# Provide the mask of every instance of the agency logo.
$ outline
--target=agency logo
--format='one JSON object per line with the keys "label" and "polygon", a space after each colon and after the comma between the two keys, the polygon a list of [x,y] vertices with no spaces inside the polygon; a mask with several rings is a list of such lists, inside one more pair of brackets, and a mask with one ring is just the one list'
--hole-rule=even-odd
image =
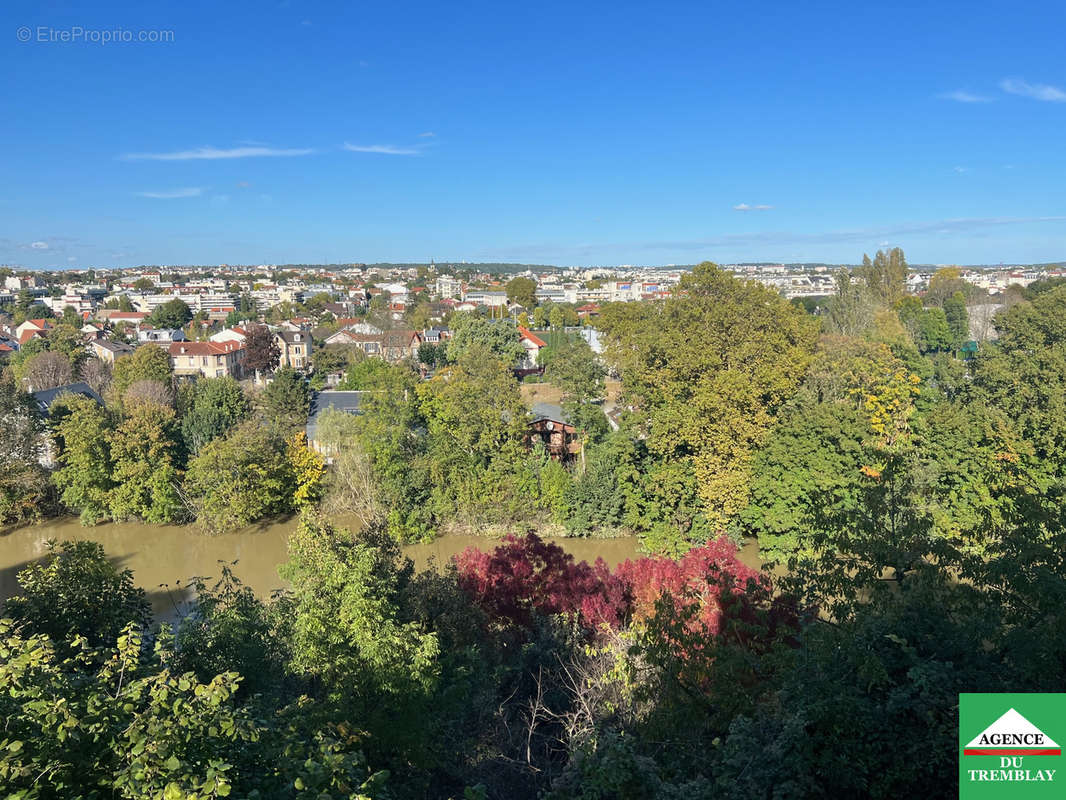
{"label": "agency logo", "polygon": [[1059,742],[1066,733],[1066,694],[1035,693],[1031,694],[960,694],[960,799],[999,798],[1066,798],[1066,771]]}

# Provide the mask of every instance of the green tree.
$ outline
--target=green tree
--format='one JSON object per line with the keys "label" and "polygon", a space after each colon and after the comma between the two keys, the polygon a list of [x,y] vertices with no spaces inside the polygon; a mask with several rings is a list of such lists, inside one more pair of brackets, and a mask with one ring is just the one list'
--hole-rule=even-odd
{"label": "green tree", "polygon": [[[44,636],[25,636],[8,620],[1,620],[0,634],[5,644],[0,670],[0,710],[5,716],[5,745],[0,754],[0,770],[7,791],[15,796],[39,800],[63,797],[179,798],[268,797],[308,798],[339,793],[379,797],[386,774],[370,774],[355,737],[337,725],[317,727],[306,716],[311,707],[281,709],[266,715],[237,699],[241,676],[228,670],[201,684],[192,673],[173,673],[164,662],[170,657],[161,646],[148,656],[144,631],[131,623],[108,647],[92,648],[84,638],[72,638],[61,651]],[[58,697],[62,712],[54,712]]]}
{"label": "green tree", "polygon": [[864,281],[874,300],[881,305],[890,307],[904,295],[906,288],[906,280],[908,273],[908,267],[902,248],[895,247],[886,252],[878,250],[872,262],[864,253],[862,266],[857,269],[856,273],[859,278]]}
{"label": "green tree", "polygon": [[958,349],[969,337],[969,318],[964,295],[958,291],[943,301],[943,308],[947,324],[952,337],[953,348]]}
{"label": "green tree", "polygon": [[192,320],[193,316],[192,312],[188,305],[180,298],[175,298],[157,306],[148,319],[154,327],[172,329],[181,329]]}
{"label": "green tree", "polygon": [[70,362],[72,369],[76,372],[81,365],[88,357],[85,345],[85,338],[80,329],[81,323],[80,318],[75,325],[63,323],[57,325],[48,333],[47,342],[49,351],[63,354]]}
{"label": "green tree", "polygon": [[489,320],[470,314],[459,314],[454,316],[451,323],[452,336],[447,345],[448,360],[454,363],[459,361],[468,350],[477,347],[488,350],[493,358],[510,365],[517,363],[524,357],[525,351],[520,342],[516,326],[510,320]]}
{"label": "green tree", "polygon": [[508,301],[513,304],[516,303],[526,308],[530,308],[536,305],[536,300],[535,295],[537,284],[535,280],[525,277],[517,276],[508,281],[505,287]]}
{"label": "green tree", "polygon": [[526,411],[519,394],[516,381],[505,363],[494,358],[494,353],[486,348],[474,347],[465,352],[455,366],[449,368],[418,387],[420,410],[427,423],[430,437],[440,454],[468,455],[483,467],[504,451],[513,450],[525,432]]}
{"label": "green tree", "polygon": [[922,311],[918,319],[918,346],[920,351],[924,353],[952,350],[954,337],[945,312],[944,308],[929,308]]}
{"label": "green tree", "polygon": [[865,281],[845,269],[840,269],[835,276],[836,291],[827,303],[827,328],[832,332],[847,336],[861,336],[872,324],[875,306],[872,294]]}
{"label": "green tree", "polygon": [[542,306],[537,306],[533,312],[533,325],[536,330],[543,330],[547,325],[547,314]]}
{"label": "green tree", "polygon": [[107,517],[109,505],[108,498],[114,483],[111,476],[113,465],[110,449],[112,424],[107,412],[92,399],[81,395],[69,394],[60,397],[53,405],[51,422],[56,440],[59,467],[52,475],[53,481],[60,492],[62,501],[67,507],[80,512],[82,524],[93,525]]}
{"label": "green tree", "polygon": [[45,558],[17,573],[18,592],[4,602],[3,614],[19,625],[25,635],[45,635],[59,646],[76,636],[85,638],[92,647],[99,647],[115,641],[130,622],[147,629],[151,621],[151,609],[144,591],[134,584],[132,571],[125,569],[120,570],[107,558],[101,545],[90,541],[66,541],[59,545],[50,540]]}
{"label": "green tree", "polygon": [[562,328],[564,324],[564,318],[562,309],[558,305],[553,305],[548,316],[548,323],[552,330],[558,330]]}
{"label": "green tree", "polygon": [[597,358],[583,338],[567,338],[552,349],[552,355],[545,369],[545,379],[562,390],[562,406],[570,421],[581,432],[586,443],[600,439],[608,432],[609,427],[601,407],[595,403],[604,397],[606,369],[601,360]]}
{"label": "green tree", "polygon": [[381,531],[371,529],[356,534],[336,529],[314,512],[305,512],[289,540],[289,562],[279,571],[292,585],[292,669],[322,682],[331,702],[343,707],[373,733],[378,747],[410,747],[424,737],[432,712],[430,699],[440,677],[438,638],[415,622],[405,621],[399,607],[403,590],[412,573],[410,561],[403,558],[395,541]]}
{"label": "green tree", "polygon": [[342,380],[337,386],[338,390],[356,391],[369,389],[375,385],[394,370],[398,368],[391,365],[379,358],[367,358],[357,360],[349,365]]}
{"label": "green tree", "polygon": [[[422,540],[432,535],[432,511],[429,507],[431,481],[426,460],[426,437],[420,433],[426,427],[416,390],[416,375],[396,365],[377,374],[364,388],[370,391],[360,399],[360,412],[353,420],[355,451],[365,457],[371,470],[369,485],[374,490],[378,503],[359,502],[362,507],[387,509],[387,529],[390,535],[399,540]],[[362,497],[369,491],[365,481],[357,494]]]}
{"label": "green tree", "polygon": [[181,423],[182,437],[188,451],[194,455],[207,443],[225,434],[250,414],[250,404],[241,386],[231,377],[225,376],[220,378],[209,378],[197,381],[193,384]]}
{"label": "green tree", "polygon": [[419,346],[418,353],[418,362],[431,369],[441,364],[446,362],[446,354],[447,350],[445,345],[437,345],[425,342]]}
{"label": "green tree", "polygon": [[778,409],[792,396],[806,370],[815,344],[817,322],[760,284],[739,280],[706,262],[684,276],[674,297],[660,303],[610,304],[603,309],[598,323],[606,341],[608,360],[620,368],[625,396],[638,410],[637,423],[646,434],[648,450],[657,460],[678,465],[662,475],[690,475],[683,483],[693,480],[709,521],[717,528],[746,506],[752,457],[769,432]]}
{"label": "green tree", "polygon": [[244,527],[262,518],[289,512],[292,508],[293,476],[284,441],[278,433],[256,420],[249,420],[239,425],[224,437],[215,439],[203,446],[198,455],[189,462],[185,478],[185,491],[195,509],[200,526],[211,532],[223,532]]}
{"label": "green tree", "polygon": [[104,304],[104,308],[109,309],[114,309],[126,312],[133,312],[135,310],[127,294],[123,294],[115,298],[108,299]]}
{"label": "green tree", "polygon": [[109,515],[116,520],[139,518],[150,523],[174,522],[181,514],[181,503],[178,492],[180,478],[179,467],[181,462],[179,426],[173,409],[148,402],[129,402],[126,417],[111,436],[110,454],[113,465],[111,477],[115,484],[108,496]]}
{"label": "green tree", "polygon": [[45,429],[33,398],[18,387],[12,376],[0,372],[0,525],[15,524],[47,514],[54,504],[47,473],[39,464]]}
{"label": "green tree", "polygon": [[169,385],[171,381],[171,368],[169,355],[165,349],[153,344],[147,344],[137,348],[132,354],[119,357],[114,364],[111,391],[111,396],[119,405],[132,383],[143,380],[150,380]]}
{"label": "green tree", "polygon": [[272,381],[262,393],[262,403],[267,417],[276,423],[286,427],[301,427],[306,423],[310,407],[310,391],[305,379],[290,367],[282,367],[275,372]]}

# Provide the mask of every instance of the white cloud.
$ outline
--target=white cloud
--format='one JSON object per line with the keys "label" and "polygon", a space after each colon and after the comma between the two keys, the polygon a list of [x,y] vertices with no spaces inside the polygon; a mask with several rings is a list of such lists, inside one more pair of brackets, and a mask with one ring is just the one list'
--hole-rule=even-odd
{"label": "white cloud", "polygon": [[424,132],[420,134],[419,135],[420,138],[432,138],[436,136],[437,135],[433,132],[429,131],[430,132]]}
{"label": "white cloud", "polygon": [[739,211],[758,211],[771,210],[774,206],[765,204],[759,204],[753,205],[745,203],[741,203],[732,207],[733,209]]}
{"label": "white cloud", "polygon": [[991,102],[991,98],[973,93],[963,90],[956,90],[938,95],[942,98],[952,100],[956,102],[969,104],[978,103],[984,103]]}
{"label": "white cloud", "polygon": [[37,250],[46,250],[50,249],[50,245],[46,242],[42,241],[34,241],[28,246],[32,249]]}
{"label": "white cloud", "polygon": [[964,174],[970,172],[970,168],[963,166],[956,166],[952,169],[958,174]]}
{"label": "white cloud", "polygon": [[301,156],[313,154],[316,150],[308,148],[281,149],[262,146],[247,146],[225,149],[206,146],[190,150],[162,153],[137,153],[125,154],[121,158],[125,160],[151,160],[170,161],[226,159],[256,157],[278,157]]}
{"label": "white cloud", "polygon": [[1054,86],[1043,84],[1032,84],[1020,79],[1002,79],[999,84],[1000,88],[1005,92],[1045,102],[1066,102],[1066,91]]}
{"label": "white cloud", "polygon": [[200,196],[203,190],[198,187],[191,187],[165,191],[144,191],[135,193],[139,196],[154,199],[169,199],[186,198]]}
{"label": "white cloud", "polygon": [[393,155],[420,155],[422,151],[420,147],[407,147],[391,145],[358,145],[345,142],[343,146],[345,150],[353,152],[370,153]]}

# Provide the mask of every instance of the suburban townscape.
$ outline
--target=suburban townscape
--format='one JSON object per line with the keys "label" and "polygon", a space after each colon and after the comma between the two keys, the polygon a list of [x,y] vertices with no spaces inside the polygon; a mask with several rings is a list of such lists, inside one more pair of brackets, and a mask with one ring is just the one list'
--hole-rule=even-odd
{"label": "suburban townscape", "polygon": [[0,240],[0,800],[851,800],[1063,798],[1066,715],[1066,216],[1062,186],[1066,83],[1061,55],[1065,5],[838,3],[490,4],[291,2],[41,4],[15,0],[3,5],[5,74]]}
{"label": "suburban townscape", "polygon": [[[832,731],[858,718],[884,720],[886,697],[900,697],[890,724],[931,748],[952,735],[953,695],[978,680],[1054,689],[1058,673],[1042,666],[1060,658],[1061,483],[1066,457],[1060,438],[1066,279],[1057,265],[995,272],[951,267],[914,271],[898,248],[828,271],[829,294],[795,296],[769,271],[728,270],[709,263],[624,279],[608,271],[570,281],[543,270],[437,269],[118,270],[99,274],[4,272],[15,298],[4,307],[4,469],[0,477],[1,520],[16,538],[53,517],[75,514],[90,535],[48,544],[44,562],[21,569],[5,608],[10,678],[38,663],[51,683],[86,668],[92,681],[64,691],[90,715],[61,725],[90,726],[114,668],[135,659],[140,700],[105,724],[172,726],[163,687],[190,703],[180,722],[198,733],[135,757],[136,739],[89,750],[97,779],[192,793],[337,787],[375,796],[573,796],[595,786],[596,797],[744,797],[788,785],[804,796],[824,785],[836,755]],[[277,519],[292,519],[282,594],[264,598],[242,584],[234,564],[193,583],[176,620],[159,624],[133,572],[115,566],[90,532],[134,521],[147,548],[161,526],[186,525],[186,537],[225,536]],[[24,674],[7,703],[28,738],[9,739],[2,769],[17,783],[46,761],[58,788],[82,785],[73,750],[35,749],[62,730],[34,705],[48,685]],[[882,795],[930,777],[871,740],[866,771],[831,778],[843,793]],[[485,541],[415,574],[402,546],[473,534]],[[640,552],[619,563],[576,561],[565,542],[630,536]],[[770,772],[747,775],[732,748],[778,746]],[[263,708],[285,709],[275,721],[257,721]]]}

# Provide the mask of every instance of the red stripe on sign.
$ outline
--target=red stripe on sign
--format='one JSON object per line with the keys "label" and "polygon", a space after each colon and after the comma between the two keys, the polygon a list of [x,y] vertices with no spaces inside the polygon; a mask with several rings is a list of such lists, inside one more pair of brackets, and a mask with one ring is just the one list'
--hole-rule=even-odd
{"label": "red stripe on sign", "polygon": [[964,755],[1028,755],[1032,756],[1061,755],[1061,749],[1045,749],[1041,750],[1033,749],[964,749]]}

